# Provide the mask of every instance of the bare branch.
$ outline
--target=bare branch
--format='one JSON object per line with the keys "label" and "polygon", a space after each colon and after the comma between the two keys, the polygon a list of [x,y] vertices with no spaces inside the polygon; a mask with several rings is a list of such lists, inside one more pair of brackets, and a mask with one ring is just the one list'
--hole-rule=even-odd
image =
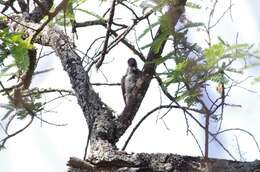
{"label": "bare branch", "polygon": [[168,109],[169,108],[178,108],[178,106],[175,106],[170,104],[168,105],[162,105],[157,107],[150,111],[139,120],[139,121],[133,129],[132,131],[125,142],[124,146],[122,148],[123,152],[125,150],[128,144],[135,132],[138,128],[144,121],[144,120],[158,110],[166,108]]}
{"label": "bare branch", "polygon": [[260,153],[260,148],[258,143],[253,134],[246,130],[239,128],[231,128],[227,129],[220,131],[217,133],[213,134],[214,137],[216,137],[220,134],[222,134],[229,131],[239,131],[243,132],[247,134],[252,138],[255,143],[259,153]]}
{"label": "bare branch", "polygon": [[188,128],[188,132],[191,133],[191,134],[194,139],[196,143],[199,148],[200,152],[203,158],[204,156],[204,154],[202,148],[199,143],[199,142],[193,132],[189,129]]}
{"label": "bare branch", "polygon": [[[169,100],[173,101],[177,106],[179,106],[180,109],[184,111],[183,112],[189,115],[189,117],[191,117],[202,129],[206,130],[205,126],[202,125],[199,120],[196,119],[193,114],[192,114],[186,109],[181,106],[176,100],[167,90],[164,86],[162,80],[158,77],[156,77],[157,80],[162,89],[163,92]],[[213,133],[209,131],[208,130],[208,134],[213,137],[214,139],[222,148],[232,159],[236,160],[236,159],[224,145],[215,137],[214,137],[214,133]]]}
{"label": "bare branch", "polygon": [[7,141],[8,140],[13,137],[22,132],[26,129],[32,124],[34,117],[35,116],[31,116],[31,118],[29,122],[22,128],[19,130],[18,130],[15,132],[11,134],[10,134],[4,138],[5,139],[0,140],[1,146],[0,144],[0,148],[4,148],[5,144]]}
{"label": "bare branch", "polygon": [[98,86],[119,86],[122,84],[120,83],[91,83],[91,85]]}
{"label": "bare branch", "polygon": [[42,1],[36,0],[37,2],[35,3],[39,2],[37,7],[34,8],[30,14],[26,18],[26,20],[32,21],[36,23],[38,23],[44,18],[45,14],[49,14],[45,12],[49,11],[52,8],[53,4],[53,0],[40,0]]}
{"label": "bare branch", "polygon": [[233,4],[230,4],[229,6],[222,14],[217,20],[215,23],[210,25],[209,29],[211,29],[215,27],[221,20],[226,14],[228,11],[231,11],[231,9],[233,6]]}
{"label": "bare branch", "polygon": [[115,7],[116,0],[113,0],[111,6],[110,10],[110,14],[107,25],[107,29],[104,45],[103,50],[100,58],[97,64],[96,65],[97,69],[99,69],[103,62],[106,54],[107,53],[107,49],[109,38],[110,33],[113,20],[114,15]]}
{"label": "bare branch", "polygon": [[[143,61],[145,61],[145,57],[144,56],[141,52],[142,51],[137,50],[134,45],[132,45],[124,36],[120,41],[131,50],[132,50],[134,54],[135,54]],[[106,27],[106,21],[102,20],[94,20],[92,21],[88,21],[80,23],[79,22],[75,23],[75,27],[77,28],[78,27],[83,27],[97,25],[103,25],[101,26]],[[120,36],[116,33],[117,32],[111,29],[111,34],[116,37]]]}

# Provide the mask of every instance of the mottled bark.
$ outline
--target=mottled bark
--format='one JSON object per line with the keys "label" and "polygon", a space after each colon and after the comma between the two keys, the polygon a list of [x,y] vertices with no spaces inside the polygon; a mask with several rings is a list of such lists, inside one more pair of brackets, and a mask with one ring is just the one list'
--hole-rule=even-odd
{"label": "mottled bark", "polygon": [[77,158],[71,157],[67,164],[70,166],[69,172],[75,172],[79,171],[84,172],[255,172],[260,171],[260,161],[246,162],[233,161],[229,160],[217,159],[208,159],[208,161],[204,161],[204,159],[200,157],[183,156],[172,154],[155,154],[140,153],[136,154],[131,154],[131,159],[126,155],[122,154],[120,160],[116,159],[112,159],[109,161],[100,161],[99,163],[95,163],[91,161],[83,161]]}
{"label": "mottled bark", "polygon": [[[31,22],[39,23],[43,18],[46,14],[46,12],[50,10],[52,8],[53,4],[53,0],[42,0],[38,2],[41,5],[38,5],[34,8],[30,14],[26,16],[26,20],[33,21]],[[25,10],[24,12],[26,12]]]}

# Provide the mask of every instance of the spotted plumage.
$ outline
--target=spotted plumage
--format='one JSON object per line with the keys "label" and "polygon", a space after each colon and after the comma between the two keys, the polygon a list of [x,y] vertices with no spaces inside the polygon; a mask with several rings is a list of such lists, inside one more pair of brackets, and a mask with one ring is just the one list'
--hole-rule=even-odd
{"label": "spotted plumage", "polygon": [[135,86],[137,79],[140,77],[141,71],[138,69],[136,60],[134,58],[130,58],[129,60],[128,58],[128,66],[126,74],[122,77],[121,84],[122,91],[125,104],[128,104],[129,98],[130,95],[132,91]]}

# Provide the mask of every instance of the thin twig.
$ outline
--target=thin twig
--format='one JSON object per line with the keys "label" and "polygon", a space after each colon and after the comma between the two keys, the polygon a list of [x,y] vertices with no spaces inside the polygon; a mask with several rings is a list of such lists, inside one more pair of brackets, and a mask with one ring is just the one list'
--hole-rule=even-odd
{"label": "thin twig", "polygon": [[138,16],[134,10],[133,9],[122,2],[120,2],[118,3],[125,7],[132,12],[132,14],[136,17],[134,18],[138,18]]}
{"label": "thin twig", "polygon": [[[17,23],[17,24],[29,29],[33,31],[37,31],[37,30],[29,26],[28,26],[21,22],[16,19],[13,18],[3,13],[0,13],[3,15],[13,22]],[[13,29],[15,29],[14,27]]]}
{"label": "thin twig", "polygon": [[107,30],[104,44],[102,53],[100,58],[96,65],[96,68],[99,69],[103,62],[106,54],[107,52],[107,48],[110,35],[111,28],[114,15],[116,0],[113,0],[111,6],[109,19],[107,25]]}
{"label": "thin twig", "polygon": [[60,127],[66,126],[69,124],[56,124],[43,119],[37,116],[34,117],[40,120],[40,121],[50,125]]}
{"label": "thin twig", "polygon": [[125,142],[124,147],[123,145],[122,150],[123,152],[126,148],[128,144],[135,132],[138,128],[144,121],[144,120],[156,111],[164,108],[177,108],[179,107],[169,104],[171,105],[162,105],[157,107],[150,111],[144,116],[139,121],[136,126],[135,126]]}
{"label": "thin twig", "polygon": [[[182,110],[183,110],[183,112],[189,115],[199,126],[205,130],[205,126],[204,126],[186,109],[181,106],[176,100],[167,90],[163,85],[163,83],[161,79],[162,78],[156,77],[157,81],[161,87],[163,92],[168,99],[172,101]],[[215,137],[214,139],[222,148],[232,159],[236,160],[236,159],[226,147]],[[214,134],[213,133],[209,131],[210,132],[208,132],[210,136],[214,137]]]}
{"label": "thin twig", "polygon": [[[134,45],[133,45],[125,38],[121,40],[123,44],[129,48],[129,49],[133,51],[133,53],[137,55],[142,61],[145,61],[145,57],[144,56],[141,52],[140,48],[136,49]],[[95,20],[93,21],[88,21],[81,23],[77,23],[76,22],[75,27],[83,27],[95,25],[101,25],[105,27],[106,27],[106,21],[100,20]],[[111,34],[115,36],[116,37],[118,37],[118,35],[115,31],[111,29]],[[94,64],[96,63],[95,61]]]}
{"label": "thin twig", "polygon": [[56,92],[62,95],[62,93],[67,93],[67,95],[71,95],[75,96],[75,94],[72,90],[60,89],[51,88],[49,89],[43,89],[37,90],[39,89],[34,89],[30,91],[26,94],[22,95],[25,96],[29,96],[33,94],[43,94],[52,93]]}
{"label": "thin twig", "polygon": [[10,134],[4,138],[5,139],[0,140],[1,146],[0,144],[0,148],[4,148],[4,146],[7,141],[8,140],[13,137],[22,132],[32,124],[34,117],[35,116],[31,116],[31,118],[27,125],[26,125],[22,128],[19,130],[18,130],[15,132],[11,134]]}
{"label": "thin twig", "polygon": [[47,73],[53,70],[54,70],[54,68],[50,68],[48,69],[37,71],[34,72],[33,75],[37,75]]}
{"label": "thin twig", "polygon": [[229,6],[222,14],[215,23],[210,26],[209,25],[209,29],[214,28],[221,20],[226,14],[229,10],[230,11],[233,6],[233,4],[230,4]]}
{"label": "thin twig", "polygon": [[201,153],[202,157],[204,157],[204,154],[202,148],[199,143],[199,142],[193,132],[189,129],[188,128],[188,132],[191,133],[191,134],[195,141],[197,145],[198,146]]}
{"label": "thin twig", "polygon": [[237,136],[235,136],[236,143],[238,151],[238,153],[240,157],[240,161],[244,161],[245,160],[242,155],[242,152],[241,151],[239,142]]}
{"label": "thin twig", "polygon": [[88,138],[87,136],[87,141],[84,152],[83,160],[86,160],[87,156],[87,153],[89,145],[92,132],[92,127],[89,127]]}
{"label": "thin twig", "polygon": [[213,133],[214,137],[216,137],[220,134],[223,134],[224,132],[233,131],[240,131],[245,133],[252,137],[252,138],[255,143],[259,153],[260,153],[260,148],[258,143],[253,134],[246,130],[239,128],[228,128],[230,129],[226,129],[214,134]]}
{"label": "thin twig", "polygon": [[119,86],[122,84],[120,83],[91,83],[91,85],[98,86]]}

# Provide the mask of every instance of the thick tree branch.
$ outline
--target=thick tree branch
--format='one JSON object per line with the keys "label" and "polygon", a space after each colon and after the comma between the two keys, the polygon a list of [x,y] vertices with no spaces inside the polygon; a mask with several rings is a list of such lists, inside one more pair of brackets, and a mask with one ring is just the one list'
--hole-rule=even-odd
{"label": "thick tree branch", "polygon": [[[23,0],[18,0],[18,4],[22,12],[29,12],[29,4],[25,3],[25,1]],[[29,1],[28,0],[28,2],[29,2]]]}
{"label": "thick tree branch", "polygon": [[183,156],[171,154],[164,154],[160,153],[156,154],[139,153],[135,154],[132,154],[132,158],[130,162],[126,154],[125,156],[127,161],[121,161],[114,159],[113,163],[104,161],[97,163],[93,163],[81,160],[77,158],[70,158],[67,165],[70,166],[69,172],[81,171],[110,172],[124,172],[128,171],[129,172],[133,171],[148,172],[174,172],[172,171],[181,172],[203,172],[207,171],[212,172],[226,172],[224,171],[233,172],[241,172],[258,171],[260,168],[260,161],[246,162],[242,162],[234,161],[219,159],[210,159],[206,162],[201,158],[199,157]]}
{"label": "thick tree branch", "polygon": [[45,12],[49,11],[53,5],[53,0],[44,0],[38,1],[38,0],[35,2],[39,2],[40,6],[39,5],[33,9],[33,10],[26,18],[26,20],[32,21],[36,23],[38,23],[42,20],[45,15]]}

